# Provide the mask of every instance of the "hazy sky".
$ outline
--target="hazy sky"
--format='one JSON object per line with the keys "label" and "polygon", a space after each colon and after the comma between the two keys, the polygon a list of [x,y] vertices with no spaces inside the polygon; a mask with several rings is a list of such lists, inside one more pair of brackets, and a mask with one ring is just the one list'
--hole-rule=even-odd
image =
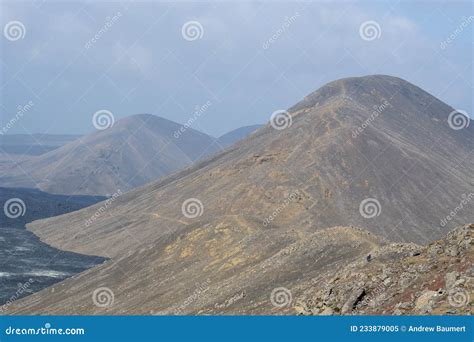
{"label": "hazy sky", "polygon": [[[275,110],[288,108],[306,95],[329,81],[345,77],[372,74],[387,74],[401,77],[423,88],[455,108],[467,111],[472,117],[473,103],[473,9],[471,1],[384,1],[240,2],[76,1],[2,1],[1,6],[1,22],[3,34],[1,38],[1,126],[17,116],[18,107],[33,104],[8,130],[7,134],[20,133],[85,133],[93,131],[92,117],[97,110],[105,109],[112,112],[116,120],[136,113],[151,113],[182,123],[192,117],[196,107],[211,102],[206,111],[193,123],[193,127],[215,136],[241,126],[266,122]],[[367,31],[360,31],[361,24],[371,20]],[[183,33],[183,25],[191,20],[190,29]],[[14,25],[13,21],[19,21],[24,27]]]}

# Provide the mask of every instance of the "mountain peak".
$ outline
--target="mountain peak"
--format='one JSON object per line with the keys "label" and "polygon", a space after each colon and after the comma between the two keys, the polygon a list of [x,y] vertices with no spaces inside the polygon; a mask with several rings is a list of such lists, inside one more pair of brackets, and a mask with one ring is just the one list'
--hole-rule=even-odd
{"label": "mountain peak", "polygon": [[353,100],[358,102],[363,100],[363,98],[370,95],[374,95],[380,97],[390,97],[396,94],[401,93],[407,94],[410,92],[422,93],[426,96],[432,96],[409,82],[400,78],[392,76],[376,74],[358,77],[350,77],[337,80],[328,83],[308,95],[301,101],[294,106],[290,108],[290,112],[295,112],[303,109],[320,105],[339,99],[346,99]]}

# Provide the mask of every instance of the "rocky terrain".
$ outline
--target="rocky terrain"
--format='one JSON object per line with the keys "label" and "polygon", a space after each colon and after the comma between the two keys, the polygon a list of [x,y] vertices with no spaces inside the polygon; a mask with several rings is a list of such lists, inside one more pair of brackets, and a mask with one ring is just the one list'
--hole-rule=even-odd
{"label": "rocky terrain", "polygon": [[474,223],[453,230],[443,239],[435,241],[424,247],[413,244],[388,244],[372,252],[370,262],[360,260],[349,265],[321,280],[318,287],[311,286],[301,290],[302,294],[291,308],[300,314],[307,315],[334,314],[407,315],[422,315],[426,314],[443,315],[449,314],[462,315],[474,314]]}
{"label": "rocky terrain", "polygon": [[[380,239],[360,230],[351,228],[337,227],[314,233],[308,233],[275,228],[265,228],[258,222],[250,222],[236,215],[196,227],[191,227],[148,244],[122,257],[71,278],[51,288],[42,291],[14,304],[11,309],[13,313],[78,314],[221,314],[276,313],[282,312],[270,302],[271,291],[276,287],[308,282],[322,272],[329,273],[350,261],[364,260],[367,254],[382,243]],[[113,304],[100,308],[94,304],[93,291],[103,287],[109,288],[113,296]]]}
{"label": "rocky terrain", "polygon": [[[234,314],[315,315],[384,314],[389,315],[416,314],[473,314],[473,290],[474,224],[455,229],[443,239],[423,247],[415,244],[391,243],[358,229],[347,227],[335,227],[311,234],[275,229],[265,230],[237,216],[159,240],[112,262],[108,262],[13,304],[10,309],[13,314],[41,313],[46,314],[136,314],[141,315]],[[98,306],[97,290],[102,291],[103,302]],[[154,260],[153,264],[145,264],[142,260]]]}
{"label": "rocky terrain", "polygon": [[[392,284],[387,299],[379,298],[386,313],[402,313],[421,306],[426,297],[433,303],[433,291],[452,290],[440,280],[450,278],[459,288],[472,259],[469,227],[447,236],[444,243],[454,246],[453,240],[459,242],[457,254],[449,246],[431,260],[419,245],[442,239],[457,226],[474,221],[473,211],[469,209],[473,187],[473,125],[461,130],[453,130],[447,122],[453,109],[419,88],[398,78],[377,75],[339,80],[324,86],[284,113],[285,127],[279,127],[273,122],[233,146],[182,171],[119,196],[102,211],[103,203],[72,213],[35,222],[26,226],[48,244],[66,250],[112,258],[103,264],[16,303],[13,313],[77,314],[265,314],[345,313],[370,312],[371,307],[361,302],[376,293],[381,281]],[[428,284],[434,271],[439,262],[439,283]],[[448,266],[453,259],[443,262],[444,256],[461,260],[457,267]],[[100,291],[105,302],[97,304]],[[448,224],[440,223],[449,215]]]}

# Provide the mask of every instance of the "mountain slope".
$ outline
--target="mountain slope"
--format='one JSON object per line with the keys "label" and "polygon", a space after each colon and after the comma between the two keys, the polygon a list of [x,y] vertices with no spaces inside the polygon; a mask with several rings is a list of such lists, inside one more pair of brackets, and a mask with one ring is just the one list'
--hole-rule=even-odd
{"label": "mountain slope", "polygon": [[444,315],[448,314],[467,315],[474,313],[474,269],[472,263],[474,256],[474,223],[454,230],[442,239],[435,241],[424,247],[404,244],[392,244],[384,246],[374,253],[371,262],[358,261],[347,265],[333,274],[320,278],[319,286],[308,285],[302,290],[298,300],[286,312],[310,315],[321,314],[419,315],[424,314]]}
{"label": "mountain slope", "polygon": [[[86,228],[83,222],[97,210],[94,206],[69,215],[36,222],[28,227],[45,241],[61,248],[87,254],[103,253],[105,247],[110,255],[115,255],[132,246],[157,238],[168,231],[174,231],[198,220],[236,214],[262,222],[278,208],[283,207],[270,224],[310,231],[335,226],[360,226],[391,240],[425,242],[443,236],[449,229],[474,220],[472,209],[461,210],[444,226],[439,222],[463,201],[463,195],[473,192],[473,125],[457,131],[450,128],[447,122],[448,115],[453,109],[412,84],[397,78],[385,76],[370,76],[340,80],[326,85],[291,109],[293,124],[289,128],[279,131],[268,125],[235,147],[172,176],[122,195],[101,219]],[[190,198],[198,198],[204,206],[202,217],[191,219],[184,217],[181,209],[183,202]],[[360,205],[368,198],[375,198],[380,204],[379,215],[372,218],[361,216]],[[384,111],[354,139],[353,132],[372,116],[373,107],[386,102]],[[285,205],[286,198],[295,193],[297,198]]]}
{"label": "mountain slope", "polygon": [[[417,314],[474,314],[473,302],[469,299],[474,295],[472,260],[474,256],[474,225],[467,225],[455,230],[442,239],[424,247],[414,244],[389,243],[369,233],[349,227],[335,227],[307,234],[292,230],[268,229],[239,217],[226,217],[196,229],[196,227],[143,246],[139,250],[95,268],[15,303],[10,308],[9,314],[44,314],[81,315],[85,314],[180,315],[197,314],[214,315],[264,314],[279,315]],[[102,291],[103,301],[98,305],[97,291]]]}
{"label": "mountain slope", "polygon": [[180,125],[171,121],[151,115],[142,114],[128,117],[117,122],[113,127],[87,135],[48,153],[20,161],[13,166],[4,165],[1,171],[0,184],[11,187],[24,187],[37,188],[54,194],[76,194],[105,195],[127,190],[176,171],[189,165],[199,157],[217,151],[213,138],[189,128],[177,138],[173,134],[181,129]]}
{"label": "mountain slope", "polygon": [[264,125],[251,125],[249,126],[244,126],[229,132],[221,136],[217,139],[220,146],[225,147],[227,147],[243,139],[263,126]]}
{"label": "mountain slope", "polygon": [[[63,312],[88,313],[207,313],[282,313],[275,307],[269,306],[268,300],[275,286],[298,290],[297,284],[313,284],[321,274],[333,274],[334,270],[362,261],[394,241],[425,243],[442,237],[455,226],[474,221],[473,211],[469,209],[473,196],[473,124],[462,130],[452,130],[447,121],[453,109],[412,84],[386,75],[338,80],[321,88],[290,109],[292,125],[280,131],[268,125],[235,146],[178,173],[129,192],[119,197],[90,225],[86,221],[100,208],[100,204],[66,215],[34,222],[27,227],[43,240],[57,247],[76,252],[112,257],[111,261],[62,284],[60,292],[53,295],[42,292],[18,304],[18,309],[30,309],[34,312],[59,313]],[[93,306],[91,299],[93,291],[102,286],[110,288],[116,296],[115,304],[104,309]],[[360,207],[371,197],[381,205],[372,213],[370,205],[360,212]],[[440,223],[448,214],[451,218],[447,224]],[[350,226],[360,227],[376,235],[361,231]],[[402,250],[412,250],[411,244]]]}

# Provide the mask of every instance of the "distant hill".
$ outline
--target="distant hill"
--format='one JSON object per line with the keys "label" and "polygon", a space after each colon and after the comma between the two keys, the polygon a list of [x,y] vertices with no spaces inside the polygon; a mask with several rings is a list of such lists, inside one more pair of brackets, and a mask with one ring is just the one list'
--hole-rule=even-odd
{"label": "distant hill", "polygon": [[0,169],[0,186],[37,188],[50,193],[78,195],[111,195],[119,190],[123,192],[179,170],[188,166],[201,157],[214,153],[219,149],[214,138],[190,128],[185,128],[177,123],[152,115],[142,114],[128,117],[118,121],[110,128],[83,136],[61,147],[47,153],[18,161],[13,165],[4,162]]}
{"label": "distant hill", "polygon": [[264,126],[262,125],[249,125],[251,126],[247,126],[241,127],[225,134],[221,136],[217,139],[220,146],[225,147],[227,147],[245,138],[258,129]]}
{"label": "distant hill", "polygon": [[26,134],[13,134],[11,135],[0,135],[0,159],[2,154],[39,155],[53,150],[79,138],[81,135],[65,135],[43,134],[34,134],[30,135]]}

